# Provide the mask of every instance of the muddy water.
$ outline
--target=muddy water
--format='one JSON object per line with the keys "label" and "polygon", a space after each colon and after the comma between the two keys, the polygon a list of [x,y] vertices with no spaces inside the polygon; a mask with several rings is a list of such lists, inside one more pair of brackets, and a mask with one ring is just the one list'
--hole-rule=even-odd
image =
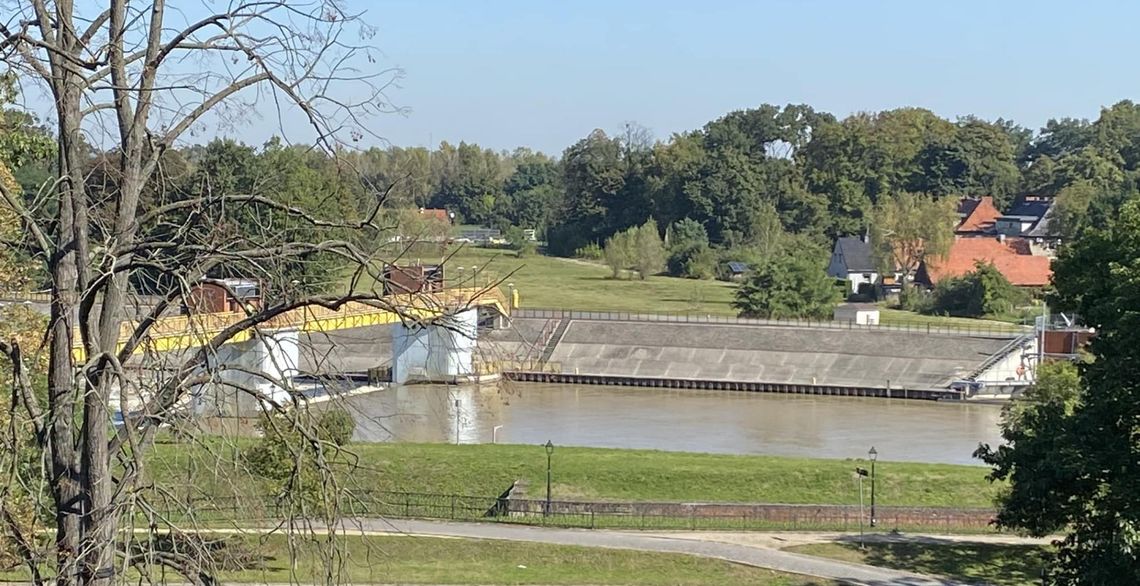
{"label": "muddy water", "polygon": [[859,398],[796,396],[736,392],[663,390],[551,384],[512,384],[499,388],[420,386],[399,387],[345,399],[358,421],[357,440],[482,443],[490,442],[540,444],[550,440],[559,445],[650,449],[741,454],[759,454],[829,458],[853,458],[863,456],[874,445],[883,460],[978,464],[970,455],[980,442],[997,444],[1000,406]]}

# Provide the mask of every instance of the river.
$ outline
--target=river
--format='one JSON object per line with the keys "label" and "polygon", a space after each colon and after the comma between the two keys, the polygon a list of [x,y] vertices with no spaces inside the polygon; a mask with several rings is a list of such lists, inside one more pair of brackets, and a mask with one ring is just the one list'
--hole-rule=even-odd
{"label": "river", "polygon": [[345,405],[357,419],[357,441],[389,441],[541,444],[549,440],[558,445],[648,449],[737,454],[759,454],[821,458],[862,458],[873,445],[882,460],[967,464],[980,464],[970,456],[979,443],[999,443],[1000,406],[992,405],[861,398],[786,395],[723,391],[673,390],[575,385],[509,383],[482,387],[409,386],[397,387],[345,399]]}

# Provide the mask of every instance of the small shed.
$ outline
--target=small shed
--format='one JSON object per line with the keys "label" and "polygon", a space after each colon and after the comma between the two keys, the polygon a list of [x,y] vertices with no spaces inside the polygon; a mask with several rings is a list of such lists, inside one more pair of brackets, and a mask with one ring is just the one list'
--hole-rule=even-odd
{"label": "small shed", "polygon": [[727,271],[730,280],[735,281],[742,281],[749,271],[749,267],[746,263],[737,261],[731,261],[726,263]]}
{"label": "small shed", "polygon": [[877,305],[866,303],[846,303],[837,305],[834,311],[834,321],[851,322],[858,325],[878,325],[880,318],[880,312]]}

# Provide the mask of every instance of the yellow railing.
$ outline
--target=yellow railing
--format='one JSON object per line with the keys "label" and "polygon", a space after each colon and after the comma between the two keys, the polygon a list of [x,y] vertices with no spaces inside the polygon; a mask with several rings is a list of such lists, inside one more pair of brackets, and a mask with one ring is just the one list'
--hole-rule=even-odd
{"label": "yellow railing", "polygon": [[[509,315],[511,306],[503,292],[496,288],[448,289],[440,292],[386,296],[375,303],[349,302],[335,310],[321,306],[310,306],[282,313],[259,325],[263,330],[299,329],[303,331],[324,331],[389,324],[403,321],[429,319],[448,313],[472,307],[485,306],[494,308],[503,315]],[[242,312],[220,312],[161,318],[151,325],[143,342],[136,351],[164,352],[190,348],[206,343],[209,339],[228,328],[238,324],[248,316]],[[118,348],[121,350],[139,325],[138,321],[127,321],[121,324]],[[247,328],[231,338],[231,343],[249,340],[252,332]],[[78,343],[73,351],[77,360],[83,360],[85,353]]]}

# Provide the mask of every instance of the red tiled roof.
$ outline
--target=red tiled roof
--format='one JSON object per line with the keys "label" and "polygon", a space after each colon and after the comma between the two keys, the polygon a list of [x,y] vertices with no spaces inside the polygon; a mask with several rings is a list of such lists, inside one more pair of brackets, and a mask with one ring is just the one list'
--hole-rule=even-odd
{"label": "red tiled roof", "polygon": [[447,222],[451,222],[447,211],[444,209],[420,208],[420,212],[421,214],[429,217]]}
{"label": "red tiled roof", "polygon": [[991,262],[1014,286],[1039,287],[1047,285],[1051,276],[1050,258],[1020,253],[1028,250],[1027,243],[1019,239],[1008,239],[1005,243],[993,238],[956,238],[946,258],[926,261],[920,271],[930,285],[935,285],[940,281],[947,278],[959,277],[973,271],[978,261]]}
{"label": "red tiled roof", "polygon": [[959,211],[966,215],[955,230],[956,233],[985,233],[991,231],[997,219],[1003,214],[994,206],[992,197],[987,196],[979,199],[964,199],[959,204]]}

